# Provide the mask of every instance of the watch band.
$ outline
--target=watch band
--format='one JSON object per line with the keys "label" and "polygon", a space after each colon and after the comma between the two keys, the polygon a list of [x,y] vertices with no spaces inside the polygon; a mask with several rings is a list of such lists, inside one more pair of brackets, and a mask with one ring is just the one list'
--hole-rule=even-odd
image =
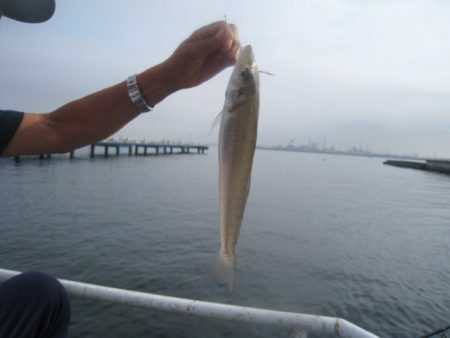
{"label": "watch band", "polygon": [[143,112],[148,112],[152,110],[154,108],[149,105],[148,105],[143,96],[141,93],[139,86],[137,82],[137,76],[136,74],[128,77],[127,82],[127,86],[128,94],[131,100],[136,106],[141,114]]}

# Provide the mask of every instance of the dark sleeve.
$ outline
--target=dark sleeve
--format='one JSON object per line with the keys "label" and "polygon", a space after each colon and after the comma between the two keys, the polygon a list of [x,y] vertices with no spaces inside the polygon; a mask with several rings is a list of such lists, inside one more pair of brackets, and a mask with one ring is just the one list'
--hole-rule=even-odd
{"label": "dark sleeve", "polygon": [[24,114],[23,112],[12,111],[10,110],[0,110],[0,155],[8,144],[14,135],[20,124],[23,118]]}

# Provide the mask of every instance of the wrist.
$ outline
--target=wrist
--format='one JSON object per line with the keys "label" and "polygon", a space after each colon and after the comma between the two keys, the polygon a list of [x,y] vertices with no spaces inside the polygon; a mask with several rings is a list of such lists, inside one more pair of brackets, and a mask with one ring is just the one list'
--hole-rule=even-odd
{"label": "wrist", "polygon": [[163,63],[146,70],[138,75],[137,78],[140,87],[145,100],[150,106],[154,106],[163,100],[168,96],[178,90],[175,84],[171,79],[170,74],[165,64]]}

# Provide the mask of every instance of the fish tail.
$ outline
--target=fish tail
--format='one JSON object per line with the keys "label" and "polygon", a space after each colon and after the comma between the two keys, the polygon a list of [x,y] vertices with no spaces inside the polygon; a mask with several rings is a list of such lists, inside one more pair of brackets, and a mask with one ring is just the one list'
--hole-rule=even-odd
{"label": "fish tail", "polygon": [[235,276],[235,272],[236,260],[235,256],[226,255],[221,253],[212,270],[212,274],[225,281],[231,290],[235,289],[234,288]]}

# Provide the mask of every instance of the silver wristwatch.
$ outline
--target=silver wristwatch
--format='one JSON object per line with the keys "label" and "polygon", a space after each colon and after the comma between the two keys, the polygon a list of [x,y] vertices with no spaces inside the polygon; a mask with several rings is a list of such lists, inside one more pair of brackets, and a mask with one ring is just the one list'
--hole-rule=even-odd
{"label": "silver wristwatch", "polygon": [[141,93],[139,86],[137,82],[137,76],[135,75],[131,75],[133,76],[129,76],[127,80],[127,84],[128,94],[131,100],[136,106],[141,114],[143,112],[148,112],[152,110],[154,108],[149,105],[148,105],[143,96]]}

